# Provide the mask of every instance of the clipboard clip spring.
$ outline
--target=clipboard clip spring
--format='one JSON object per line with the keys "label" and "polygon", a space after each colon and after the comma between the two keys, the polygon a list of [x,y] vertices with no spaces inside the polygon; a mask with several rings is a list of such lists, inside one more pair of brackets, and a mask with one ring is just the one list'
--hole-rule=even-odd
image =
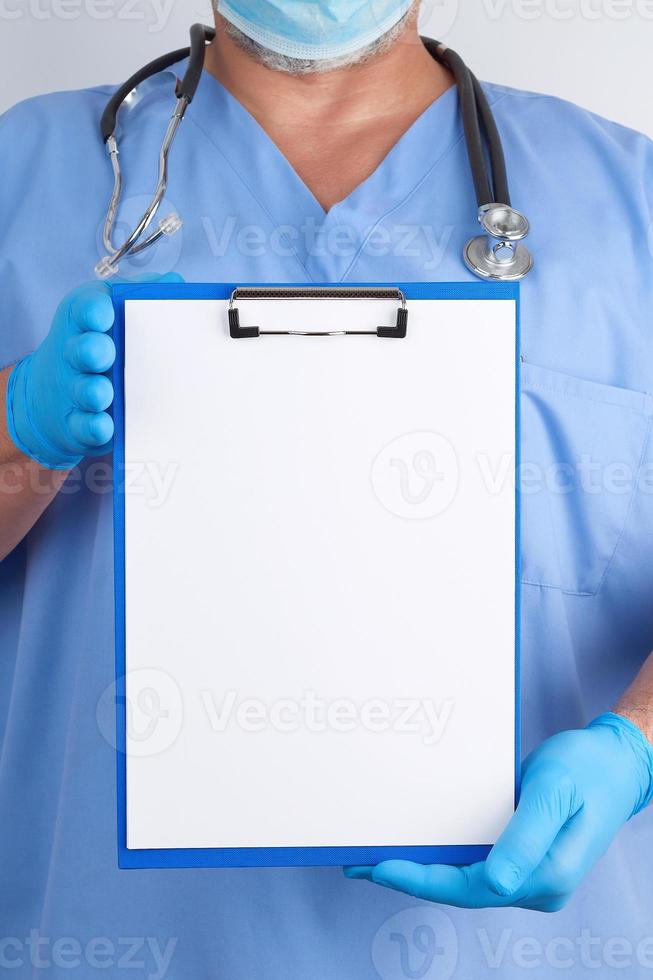
{"label": "clipboard clip spring", "polygon": [[[404,293],[397,287],[262,287],[236,287],[231,294],[228,311],[229,334],[232,339],[256,338],[262,336],[300,336],[304,337],[355,336],[375,336],[381,338],[405,339],[407,335],[408,309]],[[262,300],[278,300],[308,299],[312,300],[331,299],[397,299],[399,303],[395,326],[380,326],[375,330],[342,330],[320,331],[278,330],[261,330],[256,326],[240,326],[240,310],[235,304],[237,300]]]}

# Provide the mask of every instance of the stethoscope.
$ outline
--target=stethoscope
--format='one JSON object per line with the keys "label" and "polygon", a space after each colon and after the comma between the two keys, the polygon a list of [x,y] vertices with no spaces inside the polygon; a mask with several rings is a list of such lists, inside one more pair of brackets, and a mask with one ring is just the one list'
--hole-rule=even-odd
{"label": "stethoscope", "polygon": [[[98,277],[108,279],[115,275],[123,258],[141,253],[165,236],[174,235],[182,225],[181,217],[173,213],[161,219],[155,229],[150,228],[166,193],[168,178],[168,165],[171,148],[187,109],[195,96],[203,71],[206,47],[215,37],[215,30],[197,23],[190,30],[190,46],[159,57],[134,74],[117,90],[107,105],[101,118],[101,134],[109,155],[114,175],[114,186],[103,230],[103,239],[107,254],[95,268]],[[533,258],[523,242],[529,232],[529,222],[523,214],[512,207],[502,144],[494,117],[480,84],[457,53],[437,41],[423,39],[429,53],[452,72],[458,88],[465,137],[478,206],[477,216],[484,233],[466,243],[463,252],[464,264],[477,276],[485,280],[513,281],[523,279],[532,268]],[[144,214],[123,243],[116,247],[113,243],[114,228],[122,191],[122,178],[116,129],[119,109],[133,99],[140,85],[185,58],[189,60],[184,77],[177,81],[175,92],[177,101],[160,149],[158,181],[155,192]]]}

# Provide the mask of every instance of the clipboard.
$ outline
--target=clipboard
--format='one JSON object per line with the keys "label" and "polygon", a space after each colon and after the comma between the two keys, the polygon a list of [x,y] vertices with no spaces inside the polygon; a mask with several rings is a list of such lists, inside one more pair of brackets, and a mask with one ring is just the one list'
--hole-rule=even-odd
{"label": "clipboard", "polygon": [[112,288],[116,317],[114,496],[118,865],[123,868],[330,866],[404,858],[426,863],[468,863],[485,857],[515,808],[520,778],[519,663],[520,628],[519,561],[519,286],[508,283],[374,285],[120,284]]}

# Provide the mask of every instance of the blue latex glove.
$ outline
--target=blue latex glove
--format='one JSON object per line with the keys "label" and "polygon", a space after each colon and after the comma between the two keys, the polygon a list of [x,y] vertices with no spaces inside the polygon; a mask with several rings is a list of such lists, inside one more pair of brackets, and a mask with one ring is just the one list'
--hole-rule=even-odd
{"label": "blue latex glove", "polygon": [[[49,333],[36,351],[19,361],[10,375],[7,387],[7,427],[12,441],[25,454],[47,468],[67,470],[79,463],[84,456],[110,452],[114,421],[107,412],[113,400],[113,386],[106,375],[115,360],[115,347],[108,333],[115,321],[110,288],[106,283],[94,282],[80,287],[69,294],[58,307]],[[181,282],[181,277],[171,274],[163,277],[145,277],[137,281]]]}
{"label": "blue latex glove", "polygon": [[439,865],[428,866],[393,859],[372,867],[353,867],[345,869],[347,877],[367,880],[404,892],[421,899],[466,908],[514,906],[542,911],[556,911],[563,907],[590,868],[605,851],[621,826],[650,802],[653,795],[653,747],[635,725],[613,712],[599,716],[586,729],[562,732],[545,741],[524,763],[521,797],[515,814],[485,861],[462,867]]}

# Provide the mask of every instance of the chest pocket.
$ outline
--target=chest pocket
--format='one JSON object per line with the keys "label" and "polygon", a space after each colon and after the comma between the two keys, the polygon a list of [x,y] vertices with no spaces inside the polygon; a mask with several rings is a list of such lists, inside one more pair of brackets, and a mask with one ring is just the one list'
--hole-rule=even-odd
{"label": "chest pocket", "polygon": [[521,462],[520,471],[522,582],[561,590],[576,595],[596,595],[606,575],[629,516],[634,494],[639,492],[646,476],[643,467],[653,409],[653,398],[648,394],[587,381],[522,362],[521,371]]}

